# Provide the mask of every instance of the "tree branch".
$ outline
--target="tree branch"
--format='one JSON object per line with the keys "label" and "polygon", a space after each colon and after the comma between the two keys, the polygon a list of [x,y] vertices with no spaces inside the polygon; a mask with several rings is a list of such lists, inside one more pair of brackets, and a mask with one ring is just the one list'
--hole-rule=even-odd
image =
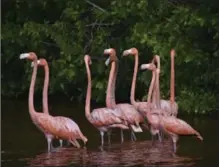
{"label": "tree branch", "polygon": [[88,27],[93,26],[91,27],[96,26],[111,26],[115,24],[111,23],[98,23],[94,22],[96,23],[87,24],[86,27]]}
{"label": "tree branch", "polygon": [[93,3],[88,0],[85,0],[86,2],[98,9],[102,11],[103,12],[108,12],[106,10]]}

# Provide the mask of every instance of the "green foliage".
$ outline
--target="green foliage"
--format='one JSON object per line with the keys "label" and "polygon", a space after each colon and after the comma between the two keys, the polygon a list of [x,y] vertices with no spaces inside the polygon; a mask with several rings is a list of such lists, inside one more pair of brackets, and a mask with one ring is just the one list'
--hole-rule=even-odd
{"label": "green foliage", "polygon": [[[117,50],[117,54],[120,60],[116,94],[118,100],[129,100],[130,88],[134,61],[133,58],[121,58],[122,50],[134,47],[138,48],[140,63],[144,63],[149,62],[154,54],[159,54],[161,58],[161,76],[160,80],[162,97],[167,99],[169,96],[170,61],[169,54],[170,48],[176,48],[177,54],[175,59],[176,79],[176,99],[179,104],[181,110],[194,113],[204,113],[212,111],[216,108],[216,102],[219,82],[218,78],[219,74],[218,64],[219,52],[219,5],[218,1],[203,1],[139,0],[134,1],[128,0],[103,0],[105,1],[95,0],[90,1],[86,0],[79,1],[77,0],[64,0],[60,1],[56,0],[42,1],[13,0],[15,1],[3,1],[2,16],[2,34],[1,38],[2,42],[2,95],[10,97],[14,96],[18,96],[28,91],[31,70],[29,62],[21,61],[18,59],[19,53],[32,51],[36,52],[38,56],[46,58],[49,63],[50,69],[50,94],[54,94],[62,92],[71,98],[80,101],[84,99],[86,91],[87,81],[83,58],[86,53],[96,57],[103,56],[103,50],[107,48],[112,47]],[[93,61],[92,70],[93,83],[92,98],[100,102],[104,102],[108,76],[108,71],[103,62],[99,62]],[[151,74],[147,72],[139,72],[138,76],[136,92],[136,98],[140,99],[145,96],[150,82]],[[38,76],[38,81],[36,87],[36,91],[40,93],[44,74]]]}

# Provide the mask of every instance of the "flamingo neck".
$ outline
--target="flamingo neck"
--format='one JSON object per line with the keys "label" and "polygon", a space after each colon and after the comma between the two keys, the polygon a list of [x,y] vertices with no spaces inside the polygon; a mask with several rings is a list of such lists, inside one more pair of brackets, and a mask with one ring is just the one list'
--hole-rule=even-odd
{"label": "flamingo neck", "polygon": [[135,93],[136,83],[138,70],[139,58],[138,53],[137,53],[134,55],[135,59],[135,63],[134,67],[133,76],[131,90],[130,100],[132,105],[136,106],[137,104],[137,102],[135,100]]}
{"label": "flamingo neck", "polygon": [[49,69],[48,65],[45,65],[44,68],[45,76],[44,80],[43,95],[43,112],[47,114],[49,114],[48,105],[48,92],[49,78]]}
{"label": "flamingo neck", "polygon": [[111,62],[111,67],[109,76],[107,89],[106,100],[106,104],[107,108],[111,108],[115,107],[116,103],[115,105],[115,90],[116,76],[117,72],[116,67],[116,62],[114,61]]}
{"label": "flamingo neck", "polygon": [[148,94],[148,96],[147,101],[149,105],[151,103],[151,99],[152,93],[154,87],[155,81],[155,71],[152,71],[152,77],[149,89]]}
{"label": "flamingo neck", "polygon": [[85,110],[85,114],[87,118],[90,116],[90,107],[91,93],[91,85],[92,87],[91,82],[91,74],[89,66],[87,62],[85,63],[86,67],[88,81],[87,90],[86,99]]}
{"label": "flamingo neck", "polygon": [[174,103],[175,99],[175,77],[174,62],[174,56],[171,56],[171,73],[170,88],[170,102],[173,103]]}
{"label": "flamingo neck", "polygon": [[159,80],[159,72],[156,71],[156,76],[155,83],[154,92],[156,88],[156,103],[155,103],[157,108],[160,109],[161,109],[160,98],[160,88],[159,83],[160,85]]}
{"label": "flamingo neck", "polygon": [[32,117],[35,113],[36,112],[34,106],[34,90],[37,73],[37,69],[38,67],[37,63],[37,59],[36,59],[32,62],[34,62],[33,72],[32,75],[31,82],[29,90],[29,95],[28,102],[29,112]]}

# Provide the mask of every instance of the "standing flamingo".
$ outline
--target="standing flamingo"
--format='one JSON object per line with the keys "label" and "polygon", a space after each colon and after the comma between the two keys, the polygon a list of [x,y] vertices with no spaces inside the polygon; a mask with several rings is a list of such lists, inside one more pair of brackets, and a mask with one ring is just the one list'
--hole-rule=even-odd
{"label": "standing flamingo", "polygon": [[[176,152],[176,144],[180,135],[185,135],[196,136],[198,139],[203,140],[203,139],[199,132],[198,132],[189,125],[189,124],[182,120],[175,117],[158,114],[157,117],[158,118],[159,118],[158,124],[159,122],[159,129],[170,136],[173,142],[173,150],[175,154]],[[155,112],[152,110],[155,110],[156,113],[163,113],[165,112],[163,109],[159,108],[156,109],[152,109],[151,112]],[[141,67],[142,70],[147,69],[151,70],[148,68],[148,64],[142,64]],[[158,88],[157,93],[157,97],[160,97],[160,91]],[[156,85],[159,85],[159,78],[156,78]],[[160,73],[160,71],[158,68],[156,71],[156,75]],[[158,98],[155,99],[158,100],[156,103],[160,103],[160,99]],[[153,64],[152,62],[151,64]],[[159,104],[158,106],[160,106]]]}
{"label": "standing flamingo", "polygon": [[[109,55],[109,58],[107,59],[105,64],[108,66],[111,61],[111,68],[108,83],[108,89],[106,97],[106,106],[109,108],[115,109],[115,114],[116,114],[128,123],[130,128],[131,128],[131,138],[132,140],[136,140],[136,136],[135,136],[134,132],[142,132],[142,130],[139,124],[144,122],[144,119],[142,115],[137,111],[133,105],[127,103],[117,104],[116,105],[115,98],[115,86],[118,69],[118,59],[116,55],[115,49],[111,48],[109,49],[105,49],[104,52],[105,55]],[[123,135],[123,131],[121,128],[121,139],[122,143],[124,140]]]}
{"label": "standing flamingo", "polygon": [[[160,102],[161,109],[164,109],[166,114],[169,116],[174,116],[176,117],[178,113],[178,105],[175,101],[175,77],[174,64],[175,50],[173,49],[172,48],[170,52],[171,62],[171,70],[170,77],[171,75],[170,84],[170,100],[167,100],[161,99]],[[157,61],[157,68],[160,69],[160,58],[157,54],[152,61],[153,62]],[[153,94],[153,99],[154,99],[156,95],[156,90]],[[158,88],[157,88],[153,90],[160,89]],[[159,75],[158,73],[157,75]],[[159,76],[158,77],[159,79]],[[159,85],[158,86],[159,88]]]}
{"label": "standing flamingo", "polygon": [[148,67],[146,68],[149,68],[154,71],[152,73],[152,78],[149,89],[148,94],[148,98],[147,102],[139,102],[135,101],[135,91],[137,75],[138,67],[138,51],[136,48],[132,48],[127,50],[126,49],[123,53],[123,56],[134,55],[135,59],[135,62],[133,76],[131,90],[130,100],[132,105],[141,113],[146,117],[150,125],[150,131],[152,135],[152,142],[153,140],[153,136],[157,134],[158,134],[160,141],[161,139],[159,133],[159,129],[157,128],[158,122],[158,120],[157,115],[156,115],[149,113],[150,109],[151,108],[155,108],[155,104],[153,103],[151,103],[151,99],[152,91],[154,90],[155,76],[155,70],[156,68],[154,64],[148,64]]}
{"label": "standing flamingo", "polygon": [[37,64],[37,57],[35,53],[31,52],[29,53],[24,53],[20,55],[20,59],[27,59],[34,62],[34,65],[33,70],[29,92],[28,104],[29,112],[31,118],[34,124],[45,134],[47,141],[48,147],[48,151],[51,151],[52,147],[52,143],[51,142],[54,137],[60,138],[62,139],[69,140],[72,144],[76,146],[75,141],[80,138],[85,142],[87,142],[87,138],[81,133],[80,129],[77,124],[70,119],[65,117],[60,117],[56,119],[52,116],[46,113],[40,113],[35,111],[34,104],[34,89],[37,72],[38,65]]}
{"label": "standing flamingo", "polygon": [[[91,82],[91,74],[89,65],[92,63],[89,55],[85,55],[84,58],[87,73],[88,81],[87,92],[86,97],[85,114],[88,121],[92,124],[100,131],[101,139],[101,144],[103,147],[104,141],[104,132],[109,132],[111,128],[115,128],[128,129],[128,127],[123,120],[118,117],[114,114],[114,110],[107,108],[102,108],[94,109],[91,113],[90,110],[91,90],[92,83]],[[108,137],[109,140],[108,140],[110,143],[110,133]]]}
{"label": "standing flamingo", "polygon": [[[44,67],[44,71],[45,75],[44,80],[43,93],[42,97],[43,96],[42,100],[43,106],[43,112],[47,114],[49,114],[48,103],[48,93],[49,77],[49,67],[47,62],[46,59],[42,59],[42,58],[38,60],[37,59],[38,66],[40,66]],[[61,148],[63,146],[62,142],[63,144],[63,140],[59,139],[60,145]],[[31,65],[31,67],[34,67],[34,62],[32,62]]]}

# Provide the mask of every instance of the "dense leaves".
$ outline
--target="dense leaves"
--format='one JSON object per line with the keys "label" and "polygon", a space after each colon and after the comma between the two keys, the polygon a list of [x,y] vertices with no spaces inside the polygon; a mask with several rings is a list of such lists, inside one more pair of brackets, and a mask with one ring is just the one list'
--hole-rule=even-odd
{"label": "dense leaves", "polygon": [[[30,63],[25,61],[20,61],[18,57],[20,53],[25,52],[33,51],[37,53],[38,57],[43,57],[48,60],[50,69],[50,94],[64,93],[71,99],[75,99],[80,101],[84,100],[86,89],[86,74],[83,59],[84,54],[89,54],[96,57],[103,57],[103,50],[110,47],[114,47],[120,60],[116,94],[118,100],[128,100],[129,98],[133,67],[134,62],[133,57],[121,59],[121,54],[124,49],[135,47],[139,49],[140,63],[144,63],[149,62],[154,54],[159,54],[161,57],[162,69],[160,78],[162,98],[169,99],[170,59],[169,54],[170,48],[175,48],[177,52],[175,63],[176,75],[176,100],[179,104],[180,110],[193,113],[204,113],[214,111],[216,107],[216,100],[219,92],[217,88],[219,84],[219,69],[217,64],[219,56],[219,1],[175,0],[138,0],[134,1],[128,0],[91,0],[93,1],[85,0],[50,0],[46,1],[42,0],[35,1],[19,0],[12,0],[10,1],[2,1],[2,34],[1,38],[2,42],[2,95],[10,97],[18,96],[27,92],[30,80],[31,70]],[[104,102],[108,75],[108,69],[105,67],[104,62],[94,61],[92,68],[93,85],[92,94],[93,99],[100,102]],[[145,98],[151,77],[150,72],[139,72],[136,91],[136,98],[139,99]],[[42,69],[38,76],[36,88],[37,93],[41,92],[42,82],[44,77]]]}

